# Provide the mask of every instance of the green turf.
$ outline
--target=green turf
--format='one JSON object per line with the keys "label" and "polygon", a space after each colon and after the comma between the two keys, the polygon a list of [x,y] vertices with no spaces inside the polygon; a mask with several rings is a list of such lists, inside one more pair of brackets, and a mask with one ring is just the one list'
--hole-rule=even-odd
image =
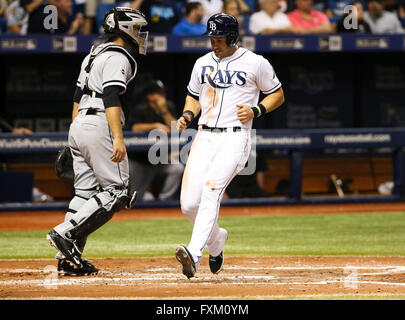
{"label": "green turf", "polygon": [[[220,225],[226,228],[229,233],[229,239],[226,246],[226,255],[360,255],[405,256],[405,212],[389,213],[310,215],[273,216],[226,217],[220,219]],[[192,229],[186,218],[136,221],[110,222],[90,236],[84,255],[88,257],[128,257],[151,256],[173,256],[176,246],[181,243],[188,244]],[[56,252],[45,239],[48,230],[40,231],[8,232],[0,232],[0,258],[52,258]]]}

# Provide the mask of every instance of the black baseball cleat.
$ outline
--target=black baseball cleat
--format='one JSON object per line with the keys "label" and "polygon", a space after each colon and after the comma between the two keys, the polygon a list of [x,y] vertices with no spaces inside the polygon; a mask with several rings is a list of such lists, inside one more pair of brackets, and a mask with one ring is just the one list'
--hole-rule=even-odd
{"label": "black baseball cleat", "polygon": [[68,263],[74,268],[82,268],[83,266],[81,257],[81,253],[73,243],[65,239],[56,232],[57,231],[51,230],[53,231],[49,232],[46,238],[50,241],[51,245],[61,252],[61,253]]}
{"label": "black baseball cleat", "polygon": [[97,267],[96,267],[87,260],[82,260],[82,263],[83,267],[81,268],[74,268],[65,260],[59,259],[58,262],[58,266],[57,268],[58,274],[66,276],[83,276],[96,275],[99,271]]}
{"label": "black baseball cleat", "polygon": [[214,274],[215,274],[219,273],[222,269],[224,262],[224,258],[223,251],[221,251],[221,252],[218,256],[214,257],[210,255],[209,256],[209,263],[210,271]]}
{"label": "black baseball cleat", "polygon": [[[212,256],[210,253],[209,258],[209,264],[210,270],[213,274],[217,274],[218,273],[222,270],[224,263],[224,258],[223,249],[220,254],[217,256]],[[220,233],[222,244],[222,248],[224,247],[226,242],[228,238],[228,233],[226,229],[220,228]]]}
{"label": "black baseball cleat", "polygon": [[190,253],[185,246],[181,245],[176,248],[176,259],[181,263],[183,267],[182,271],[185,276],[189,279],[195,275],[196,269],[195,264],[192,257]]}

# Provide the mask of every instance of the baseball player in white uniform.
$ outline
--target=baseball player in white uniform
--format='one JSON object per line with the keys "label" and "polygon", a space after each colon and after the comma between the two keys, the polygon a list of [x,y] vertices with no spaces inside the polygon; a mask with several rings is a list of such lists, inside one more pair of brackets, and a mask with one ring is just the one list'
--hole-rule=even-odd
{"label": "baseball player in white uniform", "polygon": [[[223,251],[228,235],[227,230],[219,227],[218,218],[221,199],[228,184],[244,167],[250,153],[252,120],[276,109],[284,102],[283,90],[272,66],[265,58],[237,45],[239,28],[237,20],[231,15],[222,13],[211,16],[207,23],[207,34],[210,38],[212,51],[198,59],[195,63],[187,89],[187,94],[183,115],[177,120],[177,129],[182,132],[201,110],[201,114],[198,124],[198,131],[193,141],[183,177],[180,202],[182,211],[194,226],[189,246],[179,245],[176,250],[176,258],[182,265],[182,273],[189,278],[193,277],[200,264],[204,249],[207,248],[209,252],[209,265],[211,272],[215,274],[221,271],[224,261]],[[258,104],[260,92],[267,96]]]}
{"label": "baseball player in white uniform", "polygon": [[126,207],[132,207],[135,201],[136,192],[128,192],[129,169],[122,129],[125,119],[121,104],[122,95],[126,92],[128,84],[136,75],[137,65],[129,50],[142,54],[146,53],[147,32],[140,32],[141,27],[147,25],[145,17],[139,10],[122,7],[116,7],[105,14],[104,27],[107,42],[93,48],[83,61],[74,99],[71,127],[69,133],[69,144],[73,159],[75,197],[70,201],[64,222],[56,226],[46,237],[59,251],[57,258],[59,259],[58,270],[66,275],[85,275],[97,273],[97,268],[81,257],[87,236],[99,228],[112,218],[114,213]]}

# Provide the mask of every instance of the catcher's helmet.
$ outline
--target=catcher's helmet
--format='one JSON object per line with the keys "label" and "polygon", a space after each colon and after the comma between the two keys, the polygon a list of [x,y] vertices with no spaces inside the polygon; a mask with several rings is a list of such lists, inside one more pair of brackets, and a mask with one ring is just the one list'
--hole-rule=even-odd
{"label": "catcher's helmet", "polygon": [[207,24],[207,31],[204,35],[213,36],[226,36],[227,44],[230,46],[235,46],[239,39],[239,25],[237,19],[233,16],[229,14],[220,13],[212,16],[208,19]]}
{"label": "catcher's helmet", "polygon": [[122,37],[124,41],[131,45],[132,49],[141,54],[146,55],[148,32],[141,32],[141,27],[148,24],[144,14],[138,10],[126,7],[116,7],[105,13],[103,24],[102,24],[106,35],[116,35]]}

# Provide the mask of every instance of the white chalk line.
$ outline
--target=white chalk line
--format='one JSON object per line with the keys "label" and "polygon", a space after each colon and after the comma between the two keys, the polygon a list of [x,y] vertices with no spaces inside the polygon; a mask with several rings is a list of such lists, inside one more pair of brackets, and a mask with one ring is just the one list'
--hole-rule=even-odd
{"label": "white chalk line", "polygon": [[[331,270],[346,269],[369,270],[387,270],[394,269],[399,272],[405,271],[405,266],[354,266],[350,265],[344,266],[332,266],[324,267],[308,266],[290,267],[292,266],[284,267],[283,266],[277,267],[252,267],[236,266],[226,266],[226,270],[251,270],[255,271],[260,270]],[[8,274],[31,273],[47,273],[42,269],[13,269],[7,268],[1,269],[0,267],[0,274]],[[166,268],[154,268],[146,269],[142,272],[174,272],[178,270],[178,268],[164,267]],[[121,272],[101,271],[100,274],[113,275],[127,275],[129,276],[135,273],[127,272]]]}
{"label": "white chalk line", "polygon": [[227,266],[226,269],[229,270],[235,269],[236,270],[327,270],[346,269],[350,269],[350,268],[362,270],[375,269],[375,270],[394,269],[398,270],[405,271],[405,266],[356,266],[349,265],[345,266],[337,266],[319,267],[313,266],[281,267],[251,267],[231,266]]}
{"label": "white chalk line", "polygon": [[[18,280],[0,280],[0,286],[19,286],[29,285],[44,286],[45,283],[50,283],[57,286],[87,285],[94,284],[104,284],[120,286],[139,285],[151,285],[168,286],[181,285],[181,281],[188,285],[268,285],[326,285],[336,283],[348,283],[347,279],[318,281],[312,282],[274,282],[274,280],[296,279],[300,275],[292,276],[283,276],[263,275],[211,276],[205,277],[201,274],[195,278],[185,281],[184,276],[180,274],[168,274],[167,272],[175,273],[179,272],[177,268],[151,268],[142,273],[101,271],[98,277],[84,278],[58,278],[56,274],[52,278],[52,273],[46,272],[40,269],[0,269],[0,273],[19,274],[29,273],[44,274],[44,279]],[[316,267],[312,266],[288,267],[250,267],[228,266],[225,270],[325,270],[348,269],[371,270],[380,270],[383,272],[365,273],[359,273],[358,276],[382,275],[393,274],[405,271],[405,266],[376,266],[372,267],[362,266]],[[384,282],[376,281],[353,281],[348,282],[352,284],[371,284],[397,286],[405,286],[405,283]],[[156,273],[158,271],[167,271],[163,273]],[[150,275],[149,272],[153,272],[156,274]],[[105,275],[108,277],[100,277],[100,275]],[[260,282],[252,281],[253,280],[261,280]]]}
{"label": "white chalk line", "polygon": [[[54,286],[55,290],[59,286],[87,285],[92,284],[96,284],[100,282],[107,285],[123,286],[127,287],[131,285],[134,286],[154,286],[165,287],[178,286],[183,284],[188,286],[192,285],[197,286],[206,286],[219,285],[223,286],[236,285],[249,285],[272,286],[288,286],[295,285],[299,286],[318,285],[325,285],[347,283],[343,280],[318,281],[310,282],[269,282],[265,283],[261,282],[247,282],[243,281],[239,282],[202,282],[198,279],[185,281],[183,276],[182,279],[176,279],[182,281],[183,283],[176,282],[170,283],[150,282],[135,280],[135,283],[131,282],[135,279],[120,278],[108,279],[114,282],[108,282],[107,279],[102,278],[80,279],[75,279],[63,280],[55,279],[51,281],[39,280],[16,280],[0,281],[0,285],[9,286],[34,285],[39,287]],[[351,284],[369,284],[393,286],[405,286],[405,283],[397,283],[374,281],[350,281]]]}

